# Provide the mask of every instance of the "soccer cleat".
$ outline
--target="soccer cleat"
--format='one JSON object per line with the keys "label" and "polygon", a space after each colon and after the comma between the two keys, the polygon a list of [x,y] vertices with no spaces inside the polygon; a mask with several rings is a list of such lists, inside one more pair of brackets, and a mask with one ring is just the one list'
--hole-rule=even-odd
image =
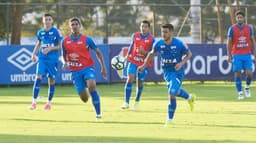
{"label": "soccer cleat", "polygon": [[164,125],[165,128],[169,128],[172,127],[172,123],[173,124],[171,120],[167,120],[165,124]]}
{"label": "soccer cleat", "polygon": [[135,103],[133,107],[133,110],[138,110],[139,108],[139,102],[137,101],[135,101]]}
{"label": "soccer cleat", "polygon": [[51,105],[47,103],[44,107],[44,110],[50,110],[51,109]]}
{"label": "soccer cleat", "polygon": [[102,117],[102,115],[101,114],[97,114],[96,117],[96,119],[101,119]]}
{"label": "soccer cleat", "polygon": [[238,100],[243,100],[244,98],[244,96],[242,95],[238,95]]}
{"label": "soccer cleat", "polygon": [[188,101],[190,108],[191,112],[192,111],[194,110],[194,106],[196,97],[195,95],[191,95],[191,99],[189,100]]}
{"label": "soccer cleat", "polygon": [[128,109],[129,108],[129,104],[126,102],[120,107],[123,109]]}
{"label": "soccer cleat", "polygon": [[251,97],[250,88],[245,88],[245,97],[250,98]]}
{"label": "soccer cleat", "polygon": [[31,110],[35,110],[36,108],[36,103],[32,103],[30,107],[28,108]]}

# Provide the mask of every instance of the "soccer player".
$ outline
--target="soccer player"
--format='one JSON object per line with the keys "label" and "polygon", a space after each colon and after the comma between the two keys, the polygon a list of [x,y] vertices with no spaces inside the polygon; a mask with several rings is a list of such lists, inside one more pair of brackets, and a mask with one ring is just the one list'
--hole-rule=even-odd
{"label": "soccer player", "polygon": [[227,50],[228,57],[228,61],[232,63],[234,75],[234,81],[236,85],[236,88],[238,92],[238,100],[240,100],[244,99],[242,88],[242,84],[241,71],[245,71],[246,77],[245,92],[245,96],[247,97],[251,97],[250,88],[252,77],[253,72],[252,71],[253,69],[252,50],[255,58],[256,55],[255,42],[253,29],[251,25],[244,23],[245,19],[244,16],[245,16],[244,12],[238,10],[235,14],[237,23],[232,25],[229,29],[228,31]]}
{"label": "soccer player", "polygon": [[[128,63],[127,72],[128,76],[126,81],[124,94],[124,104],[120,108],[125,109],[129,108],[129,104],[132,91],[132,85],[136,77],[137,87],[136,92],[135,103],[133,109],[136,110],[139,108],[139,103],[140,99],[143,89],[143,83],[146,77],[147,73],[147,68],[146,68],[140,73],[137,72],[137,70],[138,66],[142,65],[146,56],[152,48],[152,44],[154,43],[154,39],[153,35],[149,33],[150,27],[150,22],[145,20],[141,22],[140,27],[140,32],[137,32],[132,35],[132,39],[128,52],[128,54],[125,59],[127,59]],[[152,60],[149,64],[149,66],[152,66]]]}
{"label": "soccer player", "polygon": [[190,110],[193,111],[194,107],[195,96],[188,93],[183,89],[181,87],[184,76],[184,69],[183,65],[189,60],[192,55],[192,54],[188,46],[173,36],[174,34],[174,28],[172,24],[165,24],[161,26],[161,31],[162,39],[155,43],[152,50],[150,52],[146,58],[143,65],[137,68],[139,72],[143,71],[143,70],[149,63],[157,51],[160,54],[161,58],[161,63],[163,71],[163,75],[167,85],[168,89],[169,98],[168,113],[168,117],[165,126],[167,127],[171,126],[176,108],[176,97],[181,97],[187,100],[190,106]]}
{"label": "soccer player", "polygon": [[95,110],[96,112],[96,118],[101,118],[100,96],[96,90],[96,77],[94,67],[94,62],[91,56],[91,50],[95,51],[97,57],[100,63],[101,67],[101,72],[102,76],[106,79],[107,78],[107,74],[105,65],[103,57],[100,51],[95,44],[91,38],[81,33],[80,34],[81,23],[79,19],[75,17],[74,17],[69,20],[69,24],[71,31],[71,35],[65,37],[62,43],[63,68],[64,70],[67,66],[68,67],[72,74],[73,82],[77,92],[80,96],[80,97],[83,102],[87,102],[89,97],[87,89],[87,87],[92,98],[92,102]]}
{"label": "soccer player", "polygon": [[40,84],[43,77],[47,76],[48,78],[48,101],[46,105],[44,107],[45,110],[50,110],[51,108],[51,102],[53,98],[55,89],[55,80],[57,72],[57,66],[59,55],[60,45],[62,38],[60,33],[57,28],[53,27],[53,21],[54,23],[53,16],[50,14],[44,14],[42,21],[43,21],[44,27],[45,28],[40,29],[37,34],[37,42],[33,51],[32,56],[31,58],[33,62],[36,62],[36,55],[38,52],[38,60],[37,64],[36,75],[37,75],[34,83],[33,92],[33,100],[31,105],[30,108],[32,110],[36,109],[36,103],[37,99],[40,89]]}

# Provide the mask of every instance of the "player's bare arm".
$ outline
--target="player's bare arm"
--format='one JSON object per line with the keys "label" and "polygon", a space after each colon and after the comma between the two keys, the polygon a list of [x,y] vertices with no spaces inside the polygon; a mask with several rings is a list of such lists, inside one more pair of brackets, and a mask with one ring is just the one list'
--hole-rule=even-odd
{"label": "player's bare arm", "polygon": [[32,62],[35,62],[36,60],[36,55],[38,52],[41,46],[41,42],[39,41],[37,41],[37,42],[32,53],[31,58]]}
{"label": "player's bare arm", "polygon": [[193,52],[189,51],[181,62],[176,64],[175,68],[176,70],[180,70],[185,63],[191,58],[192,54],[192,53]]}
{"label": "player's bare arm", "polygon": [[98,59],[100,63],[101,67],[101,73],[104,79],[108,78],[107,77],[107,73],[104,60],[102,55],[99,49],[95,49],[95,52]]}
{"label": "player's bare arm", "polygon": [[254,36],[251,36],[251,45],[253,50],[254,60],[256,60],[256,46],[255,48],[256,44],[255,46],[255,40]]}
{"label": "player's bare arm", "polygon": [[154,56],[155,55],[153,50],[151,50],[147,56],[144,61],[144,64],[138,67],[138,72],[142,72],[145,67],[147,66]]}
{"label": "player's bare arm", "polygon": [[227,43],[227,52],[228,60],[227,58],[228,62],[230,62],[232,61],[231,49],[232,43],[232,39],[230,38],[228,38]]}

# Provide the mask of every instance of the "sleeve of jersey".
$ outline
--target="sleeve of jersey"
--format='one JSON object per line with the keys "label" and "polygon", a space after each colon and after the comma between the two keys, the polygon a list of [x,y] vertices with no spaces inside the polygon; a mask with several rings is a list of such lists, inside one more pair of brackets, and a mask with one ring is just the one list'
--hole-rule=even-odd
{"label": "sleeve of jersey", "polygon": [[233,36],[233,28],[231,26],[228,31],[228,36],[227,34],[228,38],[232,38]]}
{"label": "sleeve of jersey", "polygon": [[190,50],[187,44],[185,43],[181,43],[182,47],[182,55],[186,55]]}
{"label": "sleeve of jersey", "polygon": [[86,37],[86,42],[87,46],[89,46],[92,50],[93,48],[93,50],[97,48],[96,44],[94,42],[90,37]]}
{"label": "sleeve of jersey", "polygon": [[57,29],[56,28],[57,32],[58,41],[62,41],[63,38],[61,32]]}
{"label": "sleeve of jersey", "polygon": [[135,33],[133,33],[131,37],[131,40],[130,45],[128,51],[128,56],[132,51],[132,50],[134,42],[134,37]]}
{"label": "sleeve of jersey", "polygon": [[160,48],[161,42],[162,41],[157,41],[159,42],[154,42],[152,50],[154,51],[154,53],[158,52]]}
{"label": "sleeve of jersey", "polygon": [[37,33],[37,40],[40,41],[41,41],[40,36],[40,29]]}

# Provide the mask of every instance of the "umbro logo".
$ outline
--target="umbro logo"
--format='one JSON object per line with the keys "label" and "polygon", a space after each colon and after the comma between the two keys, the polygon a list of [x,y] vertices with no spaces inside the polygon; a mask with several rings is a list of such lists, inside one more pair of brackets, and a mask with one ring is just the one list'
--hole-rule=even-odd
{"label": "umbro logo", "polygon": [[7,58],[8,62],[9,62],[15,66],[16,67],[23,71],[25,71],[29,68],[35,64],[35,63],[32,62],[31,57],[32,53],[28,50],[25,48],[21,48],[21,49],[13,54]]}

